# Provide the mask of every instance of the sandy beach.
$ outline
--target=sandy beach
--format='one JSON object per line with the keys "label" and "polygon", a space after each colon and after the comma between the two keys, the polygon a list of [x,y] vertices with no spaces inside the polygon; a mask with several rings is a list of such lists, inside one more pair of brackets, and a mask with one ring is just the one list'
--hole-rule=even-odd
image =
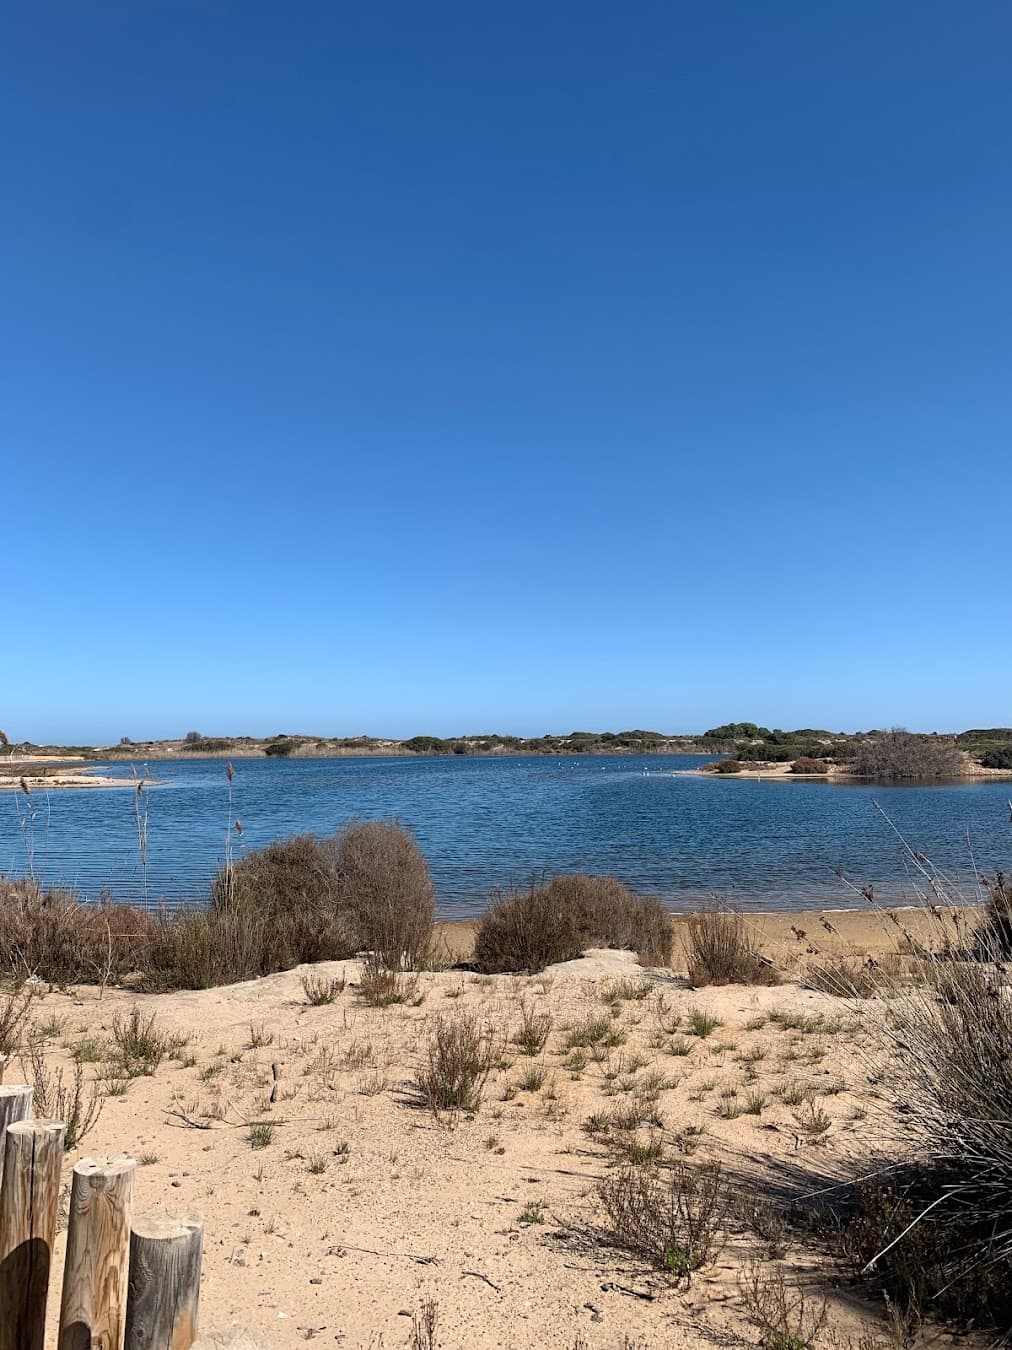
{"label": "sandy beach", "polygon": [[[368,1008],[357,994],[358,962],[324,963],[221,989],[143,996],[119,989],[40,990],[32,1013],[49,1071],[72,1075],[75,1056],[103,1106],[97,1122],[64,1167],[86,1154],[127,1153],[137,1159],[136,1206],[194,1207],[206,1217],[201,1323],[205,1331],[235,1323],[256,1327],[280,1350],[312,1339],[353,1348],[410,1345],[411,1315],[435,1301],[440,1347],[674,1347],[758,1343],[739,1295],[739,1277],[751,1260],[765,1260],[761,1240],[736,1223],[714,1264],[682,1287],[610,1242],[596,1187],[617,1168],[616,1148],[660,1147],[671,1156],[719,1162],[737,1187],[758,1187],[776,1168],[809,1166],[819,1175],[884,1148],[894,1131],[869,1076],[868,1050],[859,1048],[864,1006],[798,986],[690,988],[677,970],[642,970],[629,953],[601,950],[535,977],[474,975],[457,969],[421,975],[411,1004]],[[476,1114],[434,1116],[419,1103],[414,1084],[434,1022],[473,1015],[499,1041],[500,1053]],[[889,950],[881,919],[859,914],[828,915],[832,934],[812,913],[758,919],[770,953],[790,966],[808,946],[806,932],[820,933],[820,951]],[[786,1237],[782,1268],[827,1296],[837,1345],[848,1345],[880,1326],[876,1312],[845,1286],[816,1249]],[[149,1076],[118,1078],[110,1057],[116,1029],[135,1007],[177,1043]],[[604,1014],[611,1045],[589,1053],[571,1051],[572,1029]],[[546,1045],[531,1058],[516,1044],[523,1009],[546,1019]],[[333,1003],[309,1006],[303,976],[338,980]],[[449,947],[466,952],[471,925],[442,926]],[[690,1016],[701,1009],[716,1020],[710,1035],[692,1034]],[[638,1103],[643,1121],[630,1129],[608,1126]]]}

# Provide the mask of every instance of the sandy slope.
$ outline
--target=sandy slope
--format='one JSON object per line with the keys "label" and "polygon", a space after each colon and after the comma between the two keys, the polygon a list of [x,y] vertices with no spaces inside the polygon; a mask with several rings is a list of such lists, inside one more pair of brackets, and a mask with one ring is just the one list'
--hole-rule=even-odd
{"label": "sandy slope", "polygon": [[[682,1346],[722,1343],[729,1333],[758,1343],[739,1306],[736,1274],[757,1243],[735,1235],[714,1267],[683,1292],[604,1240],[594,1186],[613,1164],[606,1148],[582,1128],[589,1116],[628,1107],[656,1070],[664,1081],[654,1085],[665,1145],[676,1158],[685,1127],[704,1127],[694,1161],[712,1156],[745,1176],[776,1162],[823,1170],[850,1152],[864,1153],[882,1133],[853,1009],[793,985],[776,988],[731,987],[692,993],[672,971],[648,972],[648,994],[612,1004],[622,1042],[577,1074],[564,1067],[562,1027],[609,1009],[601,993],[619,975],[638,985],[644,975],[626,953],[599,952],[538,978],[479,978],[454,971],[420,977],[418,1007],[367,1008],[355,992],[355,965],[316,967],[317,973],[346,974],[349,984],[330,1006],[308,1007],[298,970],[223,989],[138,998],[124,991],[47,993],[37,1003],[34,1022],[47,1033],[47,1062],[70,1070],[68,1050],[86,1038],[108,1043],[114,1023],[135,1004],[188,1043],[150,1076],[131,1080],[124,1095],[106,1097],[101,1117],[78,1153],[127,1152],[138,1158],[137,1204],[195,1206],[207,1216],[202,1325],[252,1324],[283,1348],[310,1339],[351,1347],[407,1344],[411,1312],[436,1299],[440,1346],[565,1347]],[[517,1031],[520,1001],[553,1017],[540,1091],[517,1086],[532,1062],[510,1047],[475,1118],[439,1121],[415,1103],[411,1082],[433,1017],[475,1013],[503,1034]],[[811,1133],[772,1092],[783,1082],[801,1082],[830,1122],[825,1133]],[[845,1344],[866,1317],[844,1289],[831,1293],[838,1344]],[[670,1054],[692,1008],[707,1008],[724,1023],[708,1039],[685,1034],[688,1054]],[[831,1020],[807,1035],[761,1018],[782,1007],[826,1014]],[[248,1121],[272,1121],[274,1138],[261,1150],[249,1145]],[[752,1092],[768,1095],[760,1114],[723,1118]],[[787,1264],[809,1273],[819,1262],[792,1244]],[[543,1223],[523,1224],[520,1217],[531,1202],[544,1204]],[[280,1076],[277,1102],[269,1103],[273,1064]],[[682,1025],[675,1037],[660,1030],[677,1016]],[[89,1081],[103,1067],[87,1063]]]}

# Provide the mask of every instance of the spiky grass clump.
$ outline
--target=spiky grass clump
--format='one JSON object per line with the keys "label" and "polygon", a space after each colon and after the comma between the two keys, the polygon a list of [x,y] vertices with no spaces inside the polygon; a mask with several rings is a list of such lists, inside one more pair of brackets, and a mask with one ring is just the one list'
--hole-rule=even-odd
{"label": "spiky grass clump", "polygon": [[891,1102],[909,1147],[895,1152],[879,1178],[857,1188],[857,1212],[844,1216],[845,1239],[862,1273],[878,1281],[914,1321],[932,1308],[967,1325],[1012,1327],[1012,1157],[1012,1003],[1005,922],[1009,893],[1001,877],[989,886],[990,904],[975,932],[959,889],[904,843],[911,875],[921,884],[921,913],[916,920],[880,908],[870,887],[860,893],[894,934],[903,978],[880,980],[859,1005],[864,1033],[853,1041],[874,1072],[880,1098]]}

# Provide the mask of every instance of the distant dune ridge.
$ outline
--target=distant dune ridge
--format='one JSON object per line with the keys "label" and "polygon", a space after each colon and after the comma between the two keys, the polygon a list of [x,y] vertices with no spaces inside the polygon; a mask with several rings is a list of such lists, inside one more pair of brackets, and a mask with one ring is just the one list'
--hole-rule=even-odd
{"label": "distant dune ridge", "polygon": [[846,733],[813,728],[771,729],[752,722],[730,722],[698,734],[661,732],[639,729],[616,732],[577,731],[533,737],[488,733],[443,737],[421,734],[404,739],[366,735],[334,737],[282,732],[268,737],[205,735],[194,730],[177,739],[137,740],[123,736],[116,745],[40,745],[27,740],[15,744],[6,740],[0,750],[0,773],[36,760],[159,759],[210,757],[327,757],[406,754],[423,756],[549,754],[701,754],[725,757],[743,764],[791,764],[806,761],[797,771],[817,772],[821,768],[844,768],[866,777],[957,775],[975,766],[989,770],[1012,770],[1012,728],[969,729],[958,733],[915,733],[899,727]]}

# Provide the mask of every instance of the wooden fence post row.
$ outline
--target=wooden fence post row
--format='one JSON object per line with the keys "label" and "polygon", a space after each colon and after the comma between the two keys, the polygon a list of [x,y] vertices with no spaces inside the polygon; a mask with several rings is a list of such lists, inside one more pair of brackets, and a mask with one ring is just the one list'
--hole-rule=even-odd
{"label": "wooden fence post row", "polygon": [[[163,1211],[131,1217],[135,1164],[130,1158],[83,1158],[73,1169],[57,1350],[225,1350],[267,1350],[262,1336],[243,1328],[230,1328],[196,1344],[204,1220],[193,1211]],[[65,1132],[64,1122],[32,1119],[32,1089],[25,1084],[0,1087],[0,1350],[44,1350],[46,1315],[58,1213]]]}
{"label": "wooden fence post row", "polygon": [[[188,1350],[196,1342],[203,1235],[203,1219],[193,1211],[152,1213],[131,1218],[135,1164],[132,1159],[120,1158],[83,1158],[73,1169],[57,1350]],[[0,1089],[0,1350],[44,1350],[47,1306],[57,1223],[66,1126],[60,1121],[31,1119],[32,1089],[22,1084]],[[241,1331],[236,1341],[229,1332],[221,1343],[241,1347],[263,1345],[262,1339]]]}

